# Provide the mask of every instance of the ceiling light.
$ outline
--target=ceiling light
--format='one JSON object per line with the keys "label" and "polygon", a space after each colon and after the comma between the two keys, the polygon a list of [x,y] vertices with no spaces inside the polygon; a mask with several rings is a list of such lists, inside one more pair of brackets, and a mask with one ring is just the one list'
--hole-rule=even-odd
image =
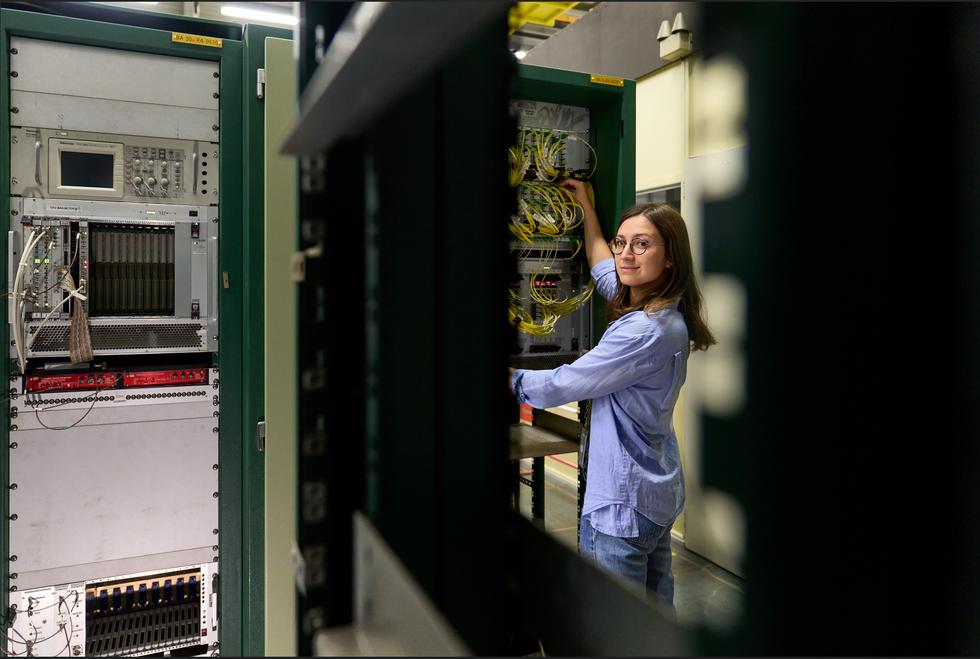
{"label": "ceiling light", "polygon": [[518,59],[522,59],[527,55],[526,51],[519,50],[519,51],[514,52],[515,57]]}
{"label": "ceiling light", "polygon": [[227,5],[221,7],[221,13],[228,16],[289,25],[297,25],[298,19],[294,16],[273,12],[248,9]]}

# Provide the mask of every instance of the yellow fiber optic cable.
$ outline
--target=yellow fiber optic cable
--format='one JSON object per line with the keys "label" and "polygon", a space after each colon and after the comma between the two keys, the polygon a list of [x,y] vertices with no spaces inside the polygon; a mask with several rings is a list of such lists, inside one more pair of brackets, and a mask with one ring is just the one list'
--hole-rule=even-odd
{"label": "yellow fiber optic cable", "polygon": [[589,176],[590,179],[593,175],[597,166],[598,157],[596,152],[589,142],[578,136],[569,134],[568,137],[571,138],[576,139],[584,143],[592,151],[593,155],[593,164],[592,169]]}

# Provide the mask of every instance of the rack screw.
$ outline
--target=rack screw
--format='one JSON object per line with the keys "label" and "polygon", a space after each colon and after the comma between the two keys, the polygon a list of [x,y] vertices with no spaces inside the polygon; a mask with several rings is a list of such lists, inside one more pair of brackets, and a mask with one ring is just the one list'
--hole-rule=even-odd
{"label": "rack screw", "polygon": [[213,470],[218,470],[218,464],[214,464],[213,466]]}
{"label": "rack screw", "polygon": [[10,444],[10,448],[12,449],[16,449],[18,446],[19,445],[15,442],[14,442]]}
{"label": "rack screw", "polygon": [[15,176],[13,179],[12,177],[12,185],[18,185],[18,180]]}
{"label": "rack screw", "polygon": [[214,545],[212,549],[214,550],[212,551],[218,551],[218,545]]}
{"label": "rack screw", "polygon": [[218,498],[219,495],[218,492],[214,492],[213,494],[213,498]]}
{"label": "rack screw", "polygon": [[218,535],[219,531],[218,529],[213,529],[213,535]]}
{"label": "rack screw", "polygon": [[19,573],[11,573],[9,576],[10,579],[17,579],[19,575],[17,574]]}
{"label": "rack screw", "polygon": [[18,489],[18,485],[15,483],[14,483],[9,486],[9,489],[14,490]]}
{"label": "rack screw", "polygon": [[214,72],[213,75],[214,78],[218,78],[219,77],[219,73],[218,72]]}
{"label": "rack screw", "polygon": [[11,107],[11,112],[15,114],[16,114],[20,111],[19,110],[17,107],[13,107],[12,109]]}
{"label": "rack screw", "polygon": [[18,430],[18,426],[16,425],[11,425],[9,429],[11,432],[14,431]]}
{"label": "rack screw", "polygon": [[218,131],[219,129],[218,125],[213,125],[212,128],[213,131]]}
{"label": "rack screw", "polygon": [[14,71],[11,71],[10,75],[15,78],[19,76],[18,72]]}
{"label": "rack screw", "polygon": [[14,55],[18,54],[18,49],[16,48],[11,48],[10,51],[10,53]]}
{"label": "rack screw", "polygon": [[15,592],[19,589],[18,588],[15,584],[13,587],[12,585],[9,589],[10,592]]}
{"label": "rack screw", "polygon": [[12,555],[9,559],[10,562],[13,562],[17,561],[18,557],[16,555]]}
{"label": "rack screw", "polygon": [[219,94],[217,93],[213,93],[213,98],[217,99],[218,97],[219,99]]}
{"label": "rack screw", "polygon": [[213,433],[218,433],[219,431],[218,427],[214,427],[213,429]]}
{"label": "rack screw", "polygon": [[216,555],[213,559],[213,562],[217,563],[218,562],[218,558]]}
{"label": "rack screw", "polygon": [[18,515],[16,514],[12,514],[9,519],[12,521],[16,521],[18,519]]}
{"label": "rack screw", "polygon": [[11,213],[12,216],[14,216],[18,215],[18,211],[16,210],[12,210]]}

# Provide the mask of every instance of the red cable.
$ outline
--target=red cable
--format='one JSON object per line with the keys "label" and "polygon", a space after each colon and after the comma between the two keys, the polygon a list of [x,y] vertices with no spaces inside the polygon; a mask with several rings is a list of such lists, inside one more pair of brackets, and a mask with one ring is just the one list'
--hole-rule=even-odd
{"label": "red cable", "polygon": [[547,457],[549,457],[558,461],[561,463],[573,468],[577,470],[579,469],[578,465],[566,460],[553,455]]}

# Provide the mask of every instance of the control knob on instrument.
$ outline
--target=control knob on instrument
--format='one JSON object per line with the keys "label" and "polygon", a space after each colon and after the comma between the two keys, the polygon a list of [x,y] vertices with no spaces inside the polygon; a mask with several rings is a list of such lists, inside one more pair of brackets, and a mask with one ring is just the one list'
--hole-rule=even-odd
{"label": "control knob on instrument", "polygon": [[135,176],[133,180],[134,185],[138,186],[142,184],[143,182],[143,178],[139,176]]}
{"label": "control knob on instrument", "polygon": [[147,180],[147,185],[152,186],[156,184],[156,180],[153,176],[149,176]]}

